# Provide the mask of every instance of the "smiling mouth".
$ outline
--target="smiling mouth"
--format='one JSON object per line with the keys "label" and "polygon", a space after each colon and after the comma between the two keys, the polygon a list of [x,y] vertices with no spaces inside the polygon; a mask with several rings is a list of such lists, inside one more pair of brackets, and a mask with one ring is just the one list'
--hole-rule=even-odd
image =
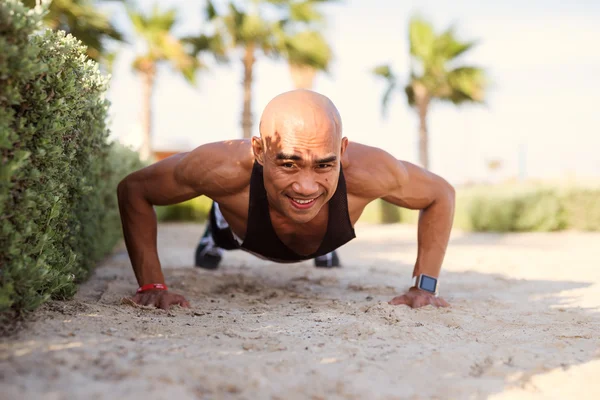
{"label": "smiling mouth", "polygon": [[295,198],[288,196],[287,196],[290,200],[292,204],[293,205],[297,208],[299,208],[304,209],[309,208],[314,204],[318,197],[318,196],[314,198],[310,199],[305,199]]}

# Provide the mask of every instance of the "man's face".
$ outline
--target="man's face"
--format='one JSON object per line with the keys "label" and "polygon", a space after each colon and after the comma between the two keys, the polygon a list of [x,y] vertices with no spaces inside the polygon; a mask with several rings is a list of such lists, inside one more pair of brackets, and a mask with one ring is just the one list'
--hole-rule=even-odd
{"label": "man's face", "polygon": [[340,172],[341,158],[347,143],[347,139],[341,139],[339,134],[335,132],[335,126],[331,123],[312,124],[308,130],[306,124],[299,124],[295,127],[291,126],[281,127],[282,134],[276,132],[262,139],[255,138],[255,155],[257,146],[260,142],[262,149],[262,155],[259,159],[263,165],[264,177],[264,183],[270,206],[285,217],[296,223],[305,223],[313,219],[330,199],[336,191]]}

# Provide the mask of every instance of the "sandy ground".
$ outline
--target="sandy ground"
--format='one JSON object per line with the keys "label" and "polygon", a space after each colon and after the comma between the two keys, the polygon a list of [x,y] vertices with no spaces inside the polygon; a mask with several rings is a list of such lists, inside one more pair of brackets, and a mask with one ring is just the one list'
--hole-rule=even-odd
{"label": "sandy ground", "polygon": [[73,301],[48,303],[36,315],[36,321],[20,334],[0,344],[0,396],[3,400],[16,399],[484,399],[600,399],[600,235],[575,233],[503,235],[453,233],[442,276],[442,295],[453,305],[450,309],[417,308],[387,305],[387,301],[407,288],[416,252],[416,228],[412,226],[357,226],[358,238],[340,250],[344,269],[318,270],[310,262],[288,265],[271,264],[239,251],[227,253],[221,268],[213,272],[192,268],[192,253],[203,227],[195,225],[161,225],[159,232],[159,251],[170,287],[190,299],[193,308],[165,311],[135,307],[124,301],[137,287],[123,248],[98,268]]}

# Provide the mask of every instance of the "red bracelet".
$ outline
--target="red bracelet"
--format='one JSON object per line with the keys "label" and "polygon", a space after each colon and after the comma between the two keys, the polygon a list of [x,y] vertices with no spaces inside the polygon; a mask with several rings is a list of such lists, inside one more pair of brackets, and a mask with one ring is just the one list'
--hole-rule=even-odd
{"label": "red bracelet", "polygon": [[168,290],[166,285],[165,284],[155,283],[150,283],[152,284],[147,284],[142,286],[137,289],[137,293],[140,293],[146,291],[155,289],[162,290]]}

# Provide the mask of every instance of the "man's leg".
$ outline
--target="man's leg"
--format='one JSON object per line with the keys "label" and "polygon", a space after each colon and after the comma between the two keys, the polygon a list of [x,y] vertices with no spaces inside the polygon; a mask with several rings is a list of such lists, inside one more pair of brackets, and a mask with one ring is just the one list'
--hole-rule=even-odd
{"label": "man's leg", "polygon": [[217,246],[214,242],[211,230],[211,224],[209,219],[205,232],[200,241],[196,249],[195,256],[195,266],[201,268],[213,270],[217,268],[222,258],[223,250]]}
{"label": "man's leg", "polygon": [[323,268],[331,268],[340,266],[340,261],[336,251],[335,250],[331,252],[321,256],[316,257],[314,260],[316,267]]}

